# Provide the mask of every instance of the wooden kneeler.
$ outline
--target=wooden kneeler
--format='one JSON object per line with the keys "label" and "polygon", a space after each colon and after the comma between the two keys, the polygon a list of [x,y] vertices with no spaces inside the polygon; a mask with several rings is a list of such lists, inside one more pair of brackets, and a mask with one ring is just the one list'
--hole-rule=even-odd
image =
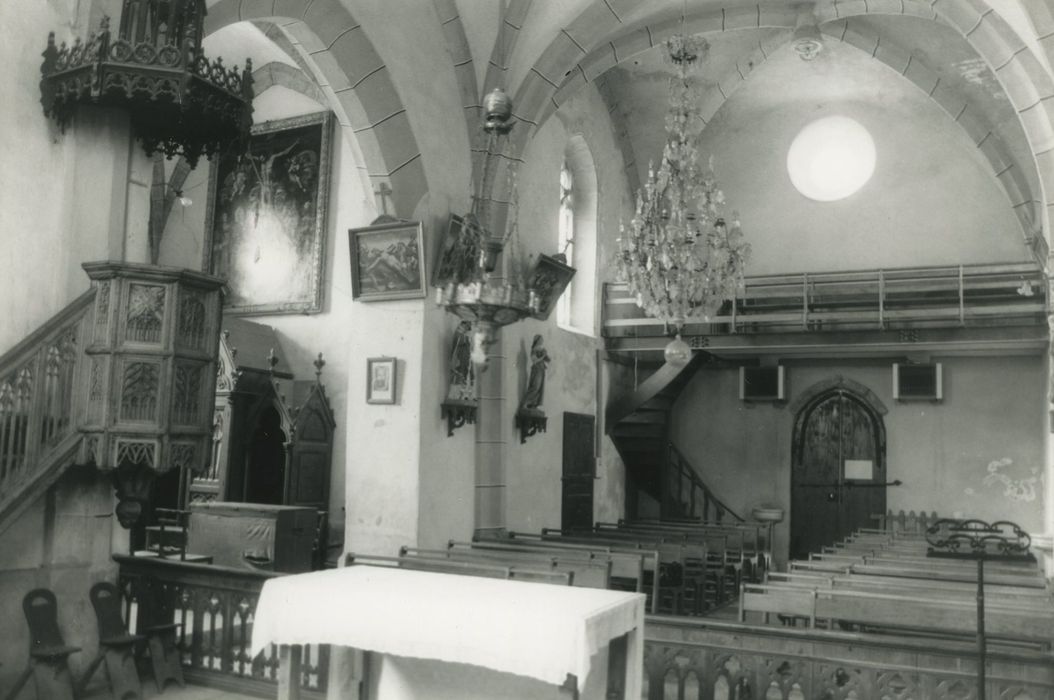
{"label": "wooden kneeler", "polygon": [[122,597],[120,591],[113,583],[99,582],[92,586],[89,596],[95,612],[99,630],[99,652],[85,673],[79,689],[83,689],[100,665],[105,662],[113,700],[139,700],[142,696],[141,686],[136,665],[135,653],[136,645],[144,640],[145,636],[128,633],[121,615]]}
{"label": "wooden kneeler", "polygon": [[68,656],[79,651],[79,647],[68,646],[64,643],[57,621],[57,601],[53,592],[45,588],[30,590],[23,598],[23,608],[30,633],[30,647],[28,667],[5,697],[5,700],[13,700],[30,678],[34,678],[37,698],[47,698],[51,700],[74,700],[73,682],[68,665]]}
{"label": "wooden kneeler", "polygon": [[181,654],[176,645],[176,632],[181,627],[180,623],[174,622],[174,612],[172,602],[157,579],[152,577],[146,577],[140,590],[140,604],[142,612],[140,617],[141,631],[147,637],[151,664],[158,692],[162,692],[168,681],[174,682],[182,688],[185,684],[182,671]]}

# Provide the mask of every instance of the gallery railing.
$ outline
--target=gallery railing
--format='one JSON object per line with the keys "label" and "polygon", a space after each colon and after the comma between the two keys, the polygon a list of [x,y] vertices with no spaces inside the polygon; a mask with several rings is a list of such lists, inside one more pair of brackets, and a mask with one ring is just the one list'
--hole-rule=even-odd
{"label": "gallery railing", "polygon": [[[696,618],[648,617],[645,624],[644,679],[644,700],[703,700],[745,698],[772,700],[800,700],[816,698],[871,700],[894,698],[921,700],[964,700],[977,697],[975,649],[968,641],[922,639],[800,628],[736,624]],[[987,697],[1021,700],[1040,700],[1054,697],[1054,657],[1049,650],[1005,649],[988,655]]]}
{"label": "gallery railing", "polygon": [[[254,658],[249,655],[256,606],[264,581],[279,574],[143,557],[116,555],[115,559],[120,566],[119,583],[126,596],[127,618],[133,632],[148,617],[147,606],[156,604],[156,598],[149,588],[158,585],[163,591],[162,598],[172,617],[169,621],[179,623],[177,646],[181,653],[184,672],[188,680],[226,690],[274,696],[278,679],[278,650],[272,645]],[[306,645],[303,651],[300,685],[304,698],[323,698],[327,687],[329,647],[324,645]]]}
{"label": "gallery railing", "polygon": [[[920,325],[953,327],[1005,322],[1009,319],[1044,320],[1046,287],[1042,271],[1033,263],[1009,263],[753,276],[746,277],[744,290],[708,323],[688,323],[683,335],[714,335],[764,332],[908,328]],[[603,336],[610,337],[665,335],[663,321],[646,317],[624,284],[604,284]]]}

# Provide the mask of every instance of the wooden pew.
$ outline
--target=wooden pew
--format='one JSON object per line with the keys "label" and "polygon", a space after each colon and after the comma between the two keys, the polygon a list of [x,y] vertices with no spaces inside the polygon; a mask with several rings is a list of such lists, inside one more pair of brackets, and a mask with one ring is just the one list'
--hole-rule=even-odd
{"label": "wooden pew", "polygon": [[[814,571],[850,574],[859,574],[945,581],[969,582],[976,583],[976,568],[941,565],[935,559],[922,562],[898,562],[894,559],[879,559],[859,557],[827,557],[804,560],[795,560],[788,562],[788,571],[793,572]],[[1038,571],[1016,571],[1008,573],[1002,570],[989,572],[986,566],[985,581],[993,584],[1042,589],[1046,589],[1046,582]]]}
{"label": "wooden pew", "polygon": [[611,589],[645,593],[647,599],[646,610],[653,614],[658,613],[659,595],[658,587],[660,563],[658,551],[605,546],[596,544],[588,545],[545,540],[538,534],[509,532],[507,539],[482,541],[469,543],[451,541],[448,546],[503,549],[510,548],[543,551],[557,551],[568,554],[576,552],[585,556],[608,557],[612,561]]}
{"label": "wooden pew", "polygon": [[402,546],[399,552],[399,558],[410,557],[416,559],[470,562],[491,565],[517,567],[521,566],[541,570],[548,570],[571,573],[571,583],[575,586],[608,589],[610,584],[611,563],[563,556],[540,554],[529,552],[512,552],[481,549],[461,550],[448,548],[439,550]]}
{"label": "wooden pew", "polygon": [[738,530],[710,528],[687,528],[629,524],[620,523],[609,523],[597,522],[592,532],[603,535],[609,533],[642,537],[660,537],[667,540],[689,543],[701,543],[706,544],[711,562],[723,564],[739,578],[745,568],[751,572],[753,564],[749,562],[744,541],[746,534]]}
{"label": "wooden pew", "polygon": [[[768,572],[765,583],[821,589],[825,588],[942,598],[947,597],[976,599],[976,584],[918,579],[860,575],[855,574],[843,575],[829,574],[820,572],[800,573]],[[1035,607],[1040,610],[1054,609],[1054,599],[1049,592],[1039,589],[991,585],[985,584],[985,599],[1015,605]]]}
{"label": "wooden pew", "polygon": [[[740,522],[710,522],[694,520],[620,519],[616,526],[627,529],[693,533],[698,531],[729,534],[730,538],[728,545],[730,553],[742,552],[740,562],[746,569],[746,576],[760,579],[761,573],[769,568],[771,561],[770,544],[767,540],[768,525],[762,523]],[[608,526],[605,522],[597,526]],[[734,546],[739,542],[739,547]]]}
{"label": "wooden pew", "polygon": [[610,533],[601,533],[543,528],[542,538],[586,544],[593,543],[651,549],[658,551],[660,556],[660,611],[676,614],[701,614],[709,607],[713,607],[726,601],[726,591],[735,590],[727,585],[724,561],[711,561],[706,544],[685,542],[676,538]]}
{"label": "wooden pew", "polygon": [[440,560],[377,556],[348,553],[345,556],[345,566],[361,565],[372,566],[383,566],[441,573],[448,573],[542,583],[571,586],[573,582],[572,573],[517,566],[505,566],[472,562],[463,562],[446,559]]}
{"label": "wooden pew", "polygon": [[[703,560],[690,559],[685,565],[691,576],[711,576],[715,579],[713,599],[708,601],[711,606],[723,603],[732,595],[744,578],[752,579],[756,570],[752,559],[748,558],[744,544],[744,532],[737,530],[702,529],[696,528],[692,529],[626,525],[621,521],[616,524],[598,522],[591,533],[603,537],[608,536],[627,537],[631,539],[654,539],[687,545],[703,545],[706,549],[705,567]],[[716,592],[719,585],[723,594]]]}
{"label": "wooden pew", "polygon": [[556,543],[589,547],[606,547],[613,550],[654,552],[657,564],[652,576],[656,598],[656,610],[661,613],[676,614],[687,611],[685,606],[690,603],[694,611],[697,599],[701,605],[705,583],[701,578],[689,578],[685,576],[685,559],[690,556],[705,557],[705,548],[700,546],[690,547],[677,543],[667,543],[654,538],[648,540],[567,534],[555,529],[543,529],[542,533],[510,533],[510,537],[528,541]]}
{"label": "wooden pew", "polygon": [[[825,552],[810,554],[810,559],[851,561],[858,560],[864,563],[889,564],[893,565],[914,566],[925,569],[976,571],[976,562],[971,560],[936,559],[928,557],[924,553],[911,553],[882,550],[865,552],[853,552],[835,553]],[[992,561],[985,566],[986,571],[1012,576],[1016,575],[1033,578],[1042,576],[1039,572],[1034,563]]]}
{"label": "wooden pew", "polygon": [[[976,634],[975,602],[967,598],[942,599],[884,593],[814,588],[773,584],[743,584],[740,598],[740,621],[744,622],[748,613],[761,613],[766,620],[773,613],[807,621],[809,626],[816,626],[818,619],[829,625],[859,625],[870,631],[887,630],[899,633],[933,634],[939,636],[971,637]],[[986,607],[985,621],[987,634],[992,639],[1012,643],[1023,643],[1048,648],[1052,642],[1051,631],[1054,627],[1054,609],[1016,606],[1002,603],[993,603]]]}

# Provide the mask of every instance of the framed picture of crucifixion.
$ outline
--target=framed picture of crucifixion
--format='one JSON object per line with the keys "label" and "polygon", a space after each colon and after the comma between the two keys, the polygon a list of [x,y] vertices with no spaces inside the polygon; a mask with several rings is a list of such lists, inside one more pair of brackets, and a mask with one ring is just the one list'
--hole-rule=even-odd
{"label": "framed picture of crucifixion", "polygon": [[247,314],[278,313],[311,313],[322,311],[327,199],[329,189],[331,113],[326,112],[267,122],[253,127],[248,149],[243,153],[226,153],[213,159],[210,176],[210,195],[206,221],[207,238],[204,247],[204,269],[228,280],[228,293],[224,302],[224,313]]}

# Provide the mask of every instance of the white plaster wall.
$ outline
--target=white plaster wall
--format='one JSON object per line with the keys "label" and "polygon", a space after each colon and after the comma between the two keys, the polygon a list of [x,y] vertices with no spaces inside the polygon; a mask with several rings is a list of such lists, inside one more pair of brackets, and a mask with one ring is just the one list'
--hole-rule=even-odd
{"label": "white plaster wall", "polygon": [[[49,31],[55,31],[57,43],[85,33],[85,19],[78,14],[79,3],[68,0],[61,2],[0,4],[0,20],[9,36],[25,40],[1,42],[0,57],[5,69],[0,76],[0,95],[4,99],[0,122],[0,159],[6,166],[0,170],[0,231],[3,237],[0,256],[0,352],[10,348],[88,287],[88,278],[80,268],[82,261],[120,256],[120,245],[111,247],[111,233],[116,223],[123,229],[123,196],[129,146],[128,128],[109,114],[85,112],[63,133],[43,113],[39,100],[40,63]],[[37,280],[40,284],[27,284],[25,280]]]}
{"label": "white plaster wall", "polygon": [[[790,514],[791,449],[794,418],[789,406],[815,383],[841,376],[868,387],[890,411],[885,415],[887,479],[903,481],[903,486],[887,488],[887,507],[893,510],[937,512],[939,516],[1013,520],[1029,531],[1042,532],[1045,503],[1043,415],[1036,407],[1044,401],[1045,384],[1036,381],[1044,361],[1038,357],[933,357],[943,364],[944,402],[895,402],[892,398],[892,360],[828,361],[797,361],[786,367],[787,404],[746,403],[738,399],[738,371],[734,369],[701,369],[688,383],[672,409],[670,437],[720,499],[743,517],[755,506],[776,505]],[[786,553],[790,525],[787,519],[776,528],[775,543],[781,559]],[[1024,491],[1008,491],[1008,484],[998,477],[989,479],[989,463],[1010,459],[995,470]]]}
{"label": "white plaster wall", "polygon": [[[717,112],[702,134],[700,154],[713,157],[715,170],[731,209],[739,209],[746,239],[754,248],[747,274],[902,267],[936,264],[1021,261],[1029,259],[1019,224],[988,164],[963,130],[924,93],[889,68],[861,52],[841,47],[836,60],[807,62],[769,60],[762,64]],[[842,114],[857,120],[872,133],[878,155],[874,177],[860,190],[846,199],[827,203],[811,201],[794,190],[786,170],[786,156],[792,140],[807,123],[830,114]],[[794,83],[793,100],[787,100],[786,84]],[[646,154],[638,154],[638,162],[647,162]]]}
{"label": "white plaster wall", "polygon": [[[434,304],[430,289],[425,299],[408,303],[416,315],[412,343],[388,334],[387,353],[408,358],[408,394],[404,397],[398,422],[389,433],[371,438],[377,447],[359,499],[391,499],[390,509],[379,504],[363,504],[360,512],[369,513],[362,523],[352,523],[352,492],[359,490],[349,474],[349,528],[372,528],[379,517],[382,530],[359,541],[373,551],[392,555],[400,544],[435,546],[451,538],[466,539],[473,533],[474,426],[464,427],[449,438],[439,407],[445,392],[453,318]],[[470,192],[469,144],[452,60],[432,3],[393,3],[382,0],[357,1],[353,11],[385,63],[402,100],[421,153],[429,193],[412,212],[396,212],[397,216],[421,220],[424,226],[426,273],[430,276],[439,237],[445,232],[450,213],[467,211]],[[396,445],[415,452],[412,468],[387,476],[389,451]],[[399,303],[356,304],[370,309],[369,329],[383,329],[390,322],[389,311],[399,308]],[[386,512],[401,512],[413,517],[388,534]]]}
{"label": "white plaster wall", "polygon": [[[597,406],[597,349],[603,345],[598,338],[559,327],[555,310],[547,322],[530,320],[508,327],[503,333],[507,360],[505,377],[507,511],[508,529],[536,531],[542,527],[557,527],[560,522],[563,431],[563,412],[591,414],[601,426],[603,405]],[[519,209],[519,235],[524,249],[530,253],[556,253],[558,242],[559,174],[570,135],[580,134],[588,145],[597,170],[597,255],[598,279],[604,271],[618,227],[618,209],[627,189],[619,151],[615,146],[605,105],[594,89],[585,88],[559,110],[559,117],[548,120],[535,134],[527,148],[518,173]],[[527,380],[529,349],[535,333],[542,335],[552,361],[547,375],[543,407],[548,419],[548,432],[529,437],[526,444],[520,444],[513,418]],[[607,437],[601,440],[596,471],[598,479],[594,491],[594,512],[596,519],[611,520],[623,516],[624,484],[622,463]]]}

